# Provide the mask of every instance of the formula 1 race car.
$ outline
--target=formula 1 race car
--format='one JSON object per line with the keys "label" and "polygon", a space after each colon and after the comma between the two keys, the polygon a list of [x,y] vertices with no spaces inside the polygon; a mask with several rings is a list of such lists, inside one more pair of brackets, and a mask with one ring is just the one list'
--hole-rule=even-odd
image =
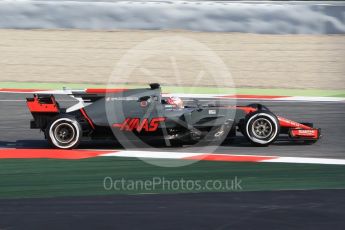
{"label": "formula 1 race car", "polygon": [[31,98],[27,98],[27,105],[34,118],[31,122],[31,128],[43,130],[46,138],[53,147],[63,149],[77,148],[82,139],[115,139],[119,141],[133,141],[140,140],[146,142],[153,140],[161,140],[170,145],[181,145],[203,141],[212,142],[216,141],[221,142],[229,141],[235,137],[237,132],[241,132],[252,144],[259,146],[266,146],[274,142],[280,134],[287,134],[291,140],[301,140],[308,143],[316,142],[320,137],[320,129],[313,128],[312,124],[295,122],[276,115],[263,105],[259,104],[253,104],[246,106],[202,105],[197,101],[191,105],[184,105],[182,100],[178,98],[163,98],[159,84],[150,84],[150,88],[140,89],[92,89],[81,91],[70,91],[68,95],[78,100],[78,103],[66,108],[61,108],[53,93],[36,94]]}

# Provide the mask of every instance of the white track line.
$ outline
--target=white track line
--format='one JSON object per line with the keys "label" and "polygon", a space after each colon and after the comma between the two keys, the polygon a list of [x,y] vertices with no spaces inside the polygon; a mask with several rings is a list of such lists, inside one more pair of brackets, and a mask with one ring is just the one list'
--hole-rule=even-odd
{"label": "white track line", "polygon": [[264,160],[260,162],[283,163],[299,163],[314,164],[318,164],[337,165],[345,165],[345,160],[343,159],[335,159],[317,158],[312,158],[294,157],[279,157],[276,159]]}
{"label": "white track line", "polygon": [[101,156],[108,156],[127,157],[144,158],[148,158],[167,159],[181,159],[189,157],[198,156],[200,155],[200,153],[196,153],[178,152],[166,152],[146,151],[118,151],[118,152],[102,154]]}
{"label": "white track line", "polygon": [[255,96],[250,98],[246,97],[242,97],[239,95],[235,98],[229,98],[228,95],[212,94],[163,94],[164,97],[175,96],[183,98],[201,98],[206,99],[204,98],[216,99],[243,100],[253,100],[274,101],[294,101],[299,102],[297,101],[304,102],[345,102],[345,98],[341,97],[323,97],[303,96],[292,96],[280,97],[269,99],[271,98],[263,98],[259,97],[262,95],[252,95]]}
{"label": "white track line", "polygon": [[324,102],[338,102],[342,101],[345,102],[345,98],[337,97],[315,97],[297,96],[293,96],[291,97],[275,99],[273,100],[278,100],[287,101],[285,100],[292,101],[307,101]]}
{"label": "white track line", "polygon": [[[173,159],[190,160],[187,158],[191,158],[200,156],[201,160],[209,156],[213,156],[215,161],[226,161],[231,162],[234,157],[236,157],[236,162],[241,162],[241,158],[243,158],[243,162],[248,162],[246,161],[254,162],[249,159],[255,159],[255,162],[260,163],[287,163],[310,164],[316,164],[339,165],[345,165],[345,159],[338,159],[316,158],[295,157],[266,156],[260,155],[245,155],[223,154],[210,154],[200,153],[178,152],[166,152],[144,151],[128,151],[124,150],[115,152],[102,154],[99,156],[116,157],[124,157],[145,158],[168,159]],[[267,157],[270,157],[274,159],[267,159]]]}

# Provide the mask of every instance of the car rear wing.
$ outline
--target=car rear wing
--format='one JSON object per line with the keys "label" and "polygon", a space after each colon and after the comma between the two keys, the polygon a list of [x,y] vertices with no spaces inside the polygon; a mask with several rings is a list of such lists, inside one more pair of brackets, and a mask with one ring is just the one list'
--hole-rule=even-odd
{"label": "car rear wing", "polygon": [[35,94],[33,98],[27,98],[27,105],[31,113],[59,113],[60,111],[59,105],[56,101],[54,96],[52,95],[39,95]]}

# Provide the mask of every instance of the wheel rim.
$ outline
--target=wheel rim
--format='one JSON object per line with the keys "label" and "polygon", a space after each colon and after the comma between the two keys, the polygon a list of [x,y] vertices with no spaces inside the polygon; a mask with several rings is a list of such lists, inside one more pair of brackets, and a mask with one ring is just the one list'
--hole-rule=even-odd
{"label": "wheel rim", "polygon": [[55,127],[54,135],[57,141],[63,144],[67,144],[74,140],[75,136],[75,131],[72,125],[67,123],[61,123]]}
{"label": "wheel rim", "polygon": [[270,121],[265,118],[259,118],[253,122],[252,128],[252,132],[256,138],[263,139],[269,138],[273,131],[272,124]]}

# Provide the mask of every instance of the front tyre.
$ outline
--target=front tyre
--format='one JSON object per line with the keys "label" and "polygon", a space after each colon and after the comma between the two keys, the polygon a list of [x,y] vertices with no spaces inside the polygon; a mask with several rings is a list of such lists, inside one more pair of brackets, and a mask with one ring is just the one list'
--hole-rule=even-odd
{"label": "front tyre", "polygon": [[72,149],[78,147],[79,144],[81,140],[82,134],[82,130],[80,125],[78,121],[72,116],[59,116],[54,119],[51,122],[48,126],[46,130],[46,136],[49,143],[49,144],[55,148],[64,149]]}
{"label": "front tyre", "polygon": [[245,121],[245,126],[243,131],[244,135],[248,138],[250,142],[257,146],[267,146],[275,141],[279,137],[280,127],[279,122],[276,116],[272,113],[268,111],[260,110],[262,111],[257,111],[248,115]]}

